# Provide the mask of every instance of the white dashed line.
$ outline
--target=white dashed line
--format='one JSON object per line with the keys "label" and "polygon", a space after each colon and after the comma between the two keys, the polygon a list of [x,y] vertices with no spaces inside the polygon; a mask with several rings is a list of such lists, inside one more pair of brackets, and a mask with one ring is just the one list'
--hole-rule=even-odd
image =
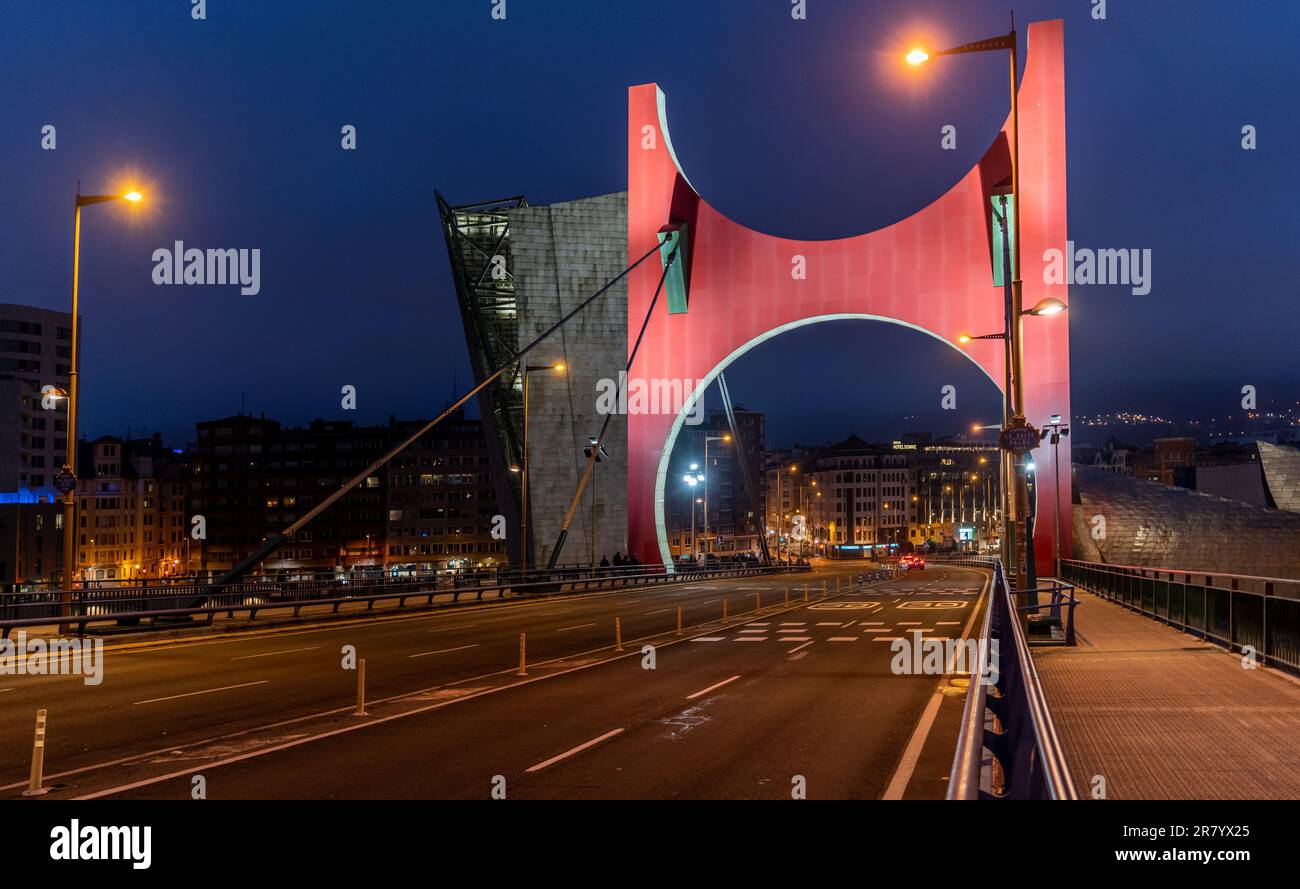
{"label": "white dashed line", "polygon": [[563,632],[576,629],[593,627],[597,625],[595,622],[557,629],[556,632]]}
{"label": "white dashed line", "polygon": [[793,654],[813,644],[813,640],[809,640],[793,649],[789,650],[788,654]]}
{"label": "white dashed line", "polygon": [[468,645],[434,651],[427,652],[409,655],[408,658],[417,658],[439,654],[471,649],[479,647],[478,643]]}
{"label": "white dashed line", "polygon": [[530,773],[538,771],[583,751],[623,732],[624,728],[618,728],[584,743],[565,752],[528,768],[526,772]]}
{"label": "white dashed line", "polygon": [[717,636],[711,637],[697,637],[690,640],[692,642],[718,642],[725,641],[725,637]]}
{"label": "white dashed line", "polygon": [[133,702],[133,705],[147,704],[206,694],[252,686],[267,684],[269,680],[258,681],[180,694],[165,697]]}
{"label": "white dashed line", "polygon": [[229,660],[236,660],[251,659],[312,650],[320,649],[320,645],[301,648],[291,649],[234,657]]}
{"label": "white dashed line", "polygon": [[835,636],[827,638],[829,642],[853,642],[858,641],[859,637],[845,636]]}
{"label": "white dashed line", "polygon": [[694,700],[741,678],[740,675],[736,675],[687,696],[686,700]]}

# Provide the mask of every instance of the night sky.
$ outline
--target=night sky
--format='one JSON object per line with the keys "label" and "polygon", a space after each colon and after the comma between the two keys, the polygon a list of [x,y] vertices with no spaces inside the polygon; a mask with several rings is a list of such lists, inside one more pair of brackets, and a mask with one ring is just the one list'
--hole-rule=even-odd
{"label": "night sky", "polygon": [[[0,159],[7,173],[0,210],[1,301],[65,309],[70,304],[72,196],[134,184],[150,198],[136,213],[116,204],[88,208],[83,221],[83,429],[90,435],[160,430],[176,444],[193,437],[193,422],[249,409],[292,423],[339,415],[340,386],[359,387],[358,422],[430,416],[471,376],[432,191],[458,203],[522,193],[538,204],[624,189],[626,86],[656,80],[667,93],[674,146],[693,183],[714,206],[755,229],[802,238],[838,238],[890,224],[939,197],[979,159],[1007,113],[1003,56],[972,56],[931,66],[924,77],[901,77],[898,56],[923,34],[942,46],[1006,32],[1007,4],[977,0],[808,0],[808,21],[792,21],[789,0],[662,0],[656,3],[508,0],[506,21],[491,19],[492,0],[417,2],[208,0],[206,21],[191,20],[189,0],[50,2],[7,0],[0,15],[0,80],[6,85]],[[1263,407],[1300,398],[1296,371],[1300,122],[1296,113],[1300,3],[1109,0],[1105,22],[1091,19],[1092,0],[1018,2],[1018,21],[1065,18],[1070,235],[1080,246],[1152,249],[1153,292],[1135,297],[1124,287],[1082,287],[1071,292],[1074,411],[1130,409],[1205,415],[1237,408],[1243,384],[1257,385]],[[940,382],[969,384],[990,423],[997,415],[996,391],[968,364],[929,337],[881,324],[847,322],[798,330],[750,355],[728,374],[737,400],[766,413],[776,443],[894,435],[912,429],[955,432],[916,406],[933,403]],[[261,248],[261,293],[242,297],[235,287],[154,286],[152,252],[182,239],[190,247]],[[957,126],[957,151],[934,151],[943,124]],[[340,150],[340,127],[356,125],[358,151]],[[1259,150],[1241,150],[1241,127],[1257,126]],[[40,149],[43,125],[57,126],[57,151]],[[904,361],[923,370],[898,376],[873,369]]]}

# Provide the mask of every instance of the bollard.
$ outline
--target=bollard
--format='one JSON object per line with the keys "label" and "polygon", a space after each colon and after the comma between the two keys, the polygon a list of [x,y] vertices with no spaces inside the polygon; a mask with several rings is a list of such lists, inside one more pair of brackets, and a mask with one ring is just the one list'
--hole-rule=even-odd
{"label": "bollard", "polygon": [[784,602],[785,606],[789,607],[789,589],[787,586],[784,591]]}
{"label": "bollard", "polygon": [[808,584],[805,584],[803,590],[803,598],[804,602],[809,602],[809,591]]}
{"label": "bollard", "polygon": [[46,794],[47,790],[42,787],[43,779],[43,770],[47,712],[46,709],[38,709],[36,715],[35,729],[33,745],[29,786],[27,790],[23,792],[22,796],[34,796]]}
{"label": "bollard", "polygon": [[678,606],[677,611],[677,624],[676,635],[680,636],[683,635],[683,619],[682,606]]}
{"label": "bollard", "polygon": [[822,597],[824,598],[829,595],[829,590],[827,581],[823,581]]}
{"label": "bollard", "polygon": [[526,634],[521,632],[519,638],[519,667],[516,676],[527,676],[526,667],[525,653],[526,647]]}
{"label": "bollard", "polygon": [[622,643],[621,628],[621,618],[616,616],[616,641],[615,652],[621,652],[625,650]]}
{"label": "bollard", "polygon": [[365,689],[366,663],[365,659],[359,659],[357,669],[357,699],[356,708],[353,715],[359,717],[368,715],[365,709]]}
{"label": "bollard", "polygon": [[722,601],[723,608],[722,609],[722,621],[725,623],[727,620],[727,599],[724,597]]}
{"label": "bollard", "polygon": [[757,591],[755,593],[755,601],[756,605],[755,609],[756,613],[761,613],[761,593]]}

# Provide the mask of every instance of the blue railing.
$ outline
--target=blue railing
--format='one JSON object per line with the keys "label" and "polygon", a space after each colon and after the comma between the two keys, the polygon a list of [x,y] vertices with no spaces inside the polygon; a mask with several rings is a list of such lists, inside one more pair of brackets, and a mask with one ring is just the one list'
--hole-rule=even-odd
{"label": "blue railing", "polygon": [[979,639],[977,668],[972,674],[951,772],[947,799],[1078,799],[1030,652],[1028,641],[1000,561],[971,558],[960,563],[989,568],[992,572],[989,601]]}

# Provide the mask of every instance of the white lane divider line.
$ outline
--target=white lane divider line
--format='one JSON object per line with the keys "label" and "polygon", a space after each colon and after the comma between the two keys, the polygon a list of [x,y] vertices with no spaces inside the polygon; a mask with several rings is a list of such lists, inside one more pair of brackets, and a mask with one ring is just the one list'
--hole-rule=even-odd
{"label": "white lane divider line", "polygon": [[451,632],[453,631],[470,628],[477,627],[477,623],[473,624],[461,625],[450,627],[445,627],[428,630],[428,632],[433,633]]}
{"label": "white lane divider line", "polygon": [[888,642],[899,641],[903,639],[903,637],[895,636],[888,637],[882,636],[873,637],[872,641],[877,642]]}
{"label": "white lane divider line", "polygon": [[597,737],[549,759],[529,767],[526,772],[531,773],[539,771],[590,748],[622,733],[625,729],[621,727]]}
{"label": "white lane divider line", "polygon": [[769,636],[738,636],[733,640],[737,642],[763,642],[768,641]]}
{"label": "white lane divider line", "polygon": [[960,625],[960,621],[939,621],[935,623],[938,626],[956,626]]}
{"label": "white lane divider line", "polygon": [[866,628],[862,630],[864,634],[872,634],[887,633],[892,632],[889,628]]}
{"label": "white lane divider line", "polygon": [[736,675],[687,696],[686,699],[691,700],[701,697],[713,691],[729,684],[741,678],[740,675]]}
{"label": "white lane divider line", "polygon": [[477,643],[451,648],[421,653],[409,655],[408,658],[417,658],[434,655],[470,649],[480,647]]}
{"label": "white lane divider line", "polygon": [[647,613],[646,616],[652,616],[665,613],[667,613],[672,609],[663,609]]}
{"label": "white lane divider line", "polygon": [[703,636],[690,639],[691,642],[718,642],[725,641],[726,637],[718,636]]}
{"label": "white lane divider line", "polygon": [[882,626],[886,625],[886,621],[862,621],[863,624],[869,626]]}
{"label": "white lane divider line", "polygon": [[922,621],[899,621],[898,624],[900,626],[917,626],[921,625]]}
{"label": "white lane divider line", "polygon": [[804,642],[809,641],[813,637],[801,636],[781,636],[777,641],[781,643],[792,642]]}
{"label": "white lane divider line", "polygon": [[595,622],[557,629],[556,632],[563,632],[571,630],[593,627],[597,625]]}
{"label": "white lane divider line", "polygon": [[832,636],[826,641],[833,642],[856,642],[861,637],[847,636]]}
{"label": "white lane divider line", "polygon": [[235,657],[229,659],[233,661],[266,657],[270,656],[314,650],[319,649],[320,646],[307,647],[269,652]]}
{"label": "white lane divider line", "polygon": [[813,644],[813,640],[809,640],[800,645],[795,648],[791,649],[786,653],[793,654]]}
{"label": "white lane divider line", "polygon": [[781,622],[780,626],[802,627],[806,625],[806,622],[802,621],[798,621],[796,622]]}
{"label": "white lane divider line", "polygon": [[164,697],[133,702],[133,705],[147,704],[212,693],[241,688],[266,684],[271,680],[260,680],[257,681],[222,687],[180,694]]}
{"label": "white lane divider line", "polygon": [[840,627],[840,622],[817,622],[815,626],[824,627]]}

